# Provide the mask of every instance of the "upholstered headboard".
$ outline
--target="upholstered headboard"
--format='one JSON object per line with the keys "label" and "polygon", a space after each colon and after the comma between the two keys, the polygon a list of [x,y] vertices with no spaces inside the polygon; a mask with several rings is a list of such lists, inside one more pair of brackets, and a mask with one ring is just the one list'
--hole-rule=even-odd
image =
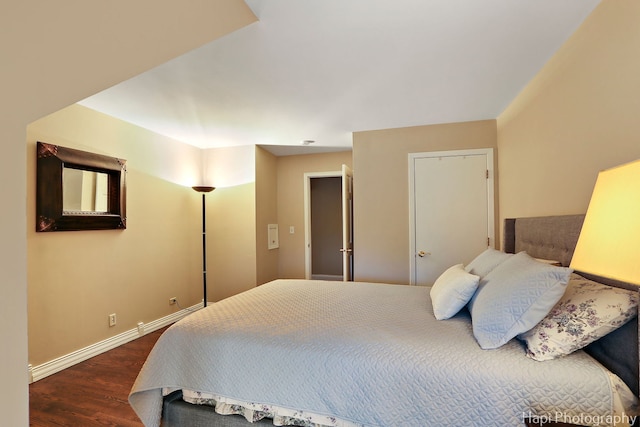
{"label": "upholstered headboard", "polygon": [[528,218],[506,219],[504,234],[504,251],[511,253],[525,251],[532,257],[558,261],[564,266],[569,266],[578,239],[585,215],[567,215],[563,216],[533,217]]}
{"label": "upholstered headboard", "polygon": [[[566,215],[558,216],[520,218],[505,219],[504,229],[503,250],[509,253],[515,253],[523,251],[536,258],[558,261],[564,266],[569,266],[580,232],[585,215]],[[639,395],[639,379],[638,322],[637,317],[622,327],[586,347],[585,351],[622,379],[636,395]],[[580,275],[595,281],[609,285],[629,289],[638,290],[637,286],[576,271]]]}

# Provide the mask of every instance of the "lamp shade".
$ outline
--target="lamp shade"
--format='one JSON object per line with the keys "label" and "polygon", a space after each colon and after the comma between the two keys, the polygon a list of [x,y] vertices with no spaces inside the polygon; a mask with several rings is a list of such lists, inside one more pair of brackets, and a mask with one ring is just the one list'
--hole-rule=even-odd
{"label": "lamp shade", "polygon": [[571,263],[571,268],[587,273],[635,284],[640,286],[640,160],[629,163],[600,172],[591,198],[584,222]]}

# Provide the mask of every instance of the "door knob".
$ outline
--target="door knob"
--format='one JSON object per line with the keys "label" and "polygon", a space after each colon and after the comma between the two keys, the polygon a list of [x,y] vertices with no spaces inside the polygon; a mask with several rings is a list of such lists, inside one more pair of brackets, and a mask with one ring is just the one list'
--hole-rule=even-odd
{"label": "door knob", "polygon": [[431,255],[431,253],[430,252],[426,252],[422,250],[418,252],[418,256],[421,257],[425,257],[427,255]]}

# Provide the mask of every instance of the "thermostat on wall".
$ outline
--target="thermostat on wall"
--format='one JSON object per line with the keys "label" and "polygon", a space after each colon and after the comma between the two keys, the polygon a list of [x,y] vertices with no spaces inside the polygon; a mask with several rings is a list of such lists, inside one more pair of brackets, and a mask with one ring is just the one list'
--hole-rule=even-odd
{"label": "thermostat on wall", "polygon": [[275,249],[279,247],[278,232],[278,224],[268,224],[268,249]]}

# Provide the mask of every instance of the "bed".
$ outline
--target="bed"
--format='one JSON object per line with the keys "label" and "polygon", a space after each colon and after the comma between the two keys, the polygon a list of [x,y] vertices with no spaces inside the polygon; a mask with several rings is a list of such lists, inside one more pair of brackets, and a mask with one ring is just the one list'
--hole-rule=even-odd
{"label": "bed", "polygon": [[[211,305],[174,324],[159,339],[138,376],[129,396],[131,405],[146,426],[235,426],[258,425],[409,426],[464,425],[469,426],[539,425],[548,422],[588,425],[629,425],[634,419],[638,393],[638,326],[629,309],[621,326],[584,348],[547,361],[533,360],[522,333],[490,350],[491,344],[479,340],[481,293],[490,288],[481,279],[471,301],[446,319],[438,320],[431,291],[435,288],[374,283],[343,283],[308,280],[277,280]],[[549,264],[569,264],[584,216],[567,216],[505,220],[505,252],[517,253],[483,277],[498,277],[508,263],[525,262],[524,255],[551,261],[535,261],[540,270],[570,274],[566,270]],[[637,313],[637,291],[633,288],[625,298],[633,299]],[[609,283],[617,289],[625,284]],[[495,335],[490,324],[488,336]]]}

